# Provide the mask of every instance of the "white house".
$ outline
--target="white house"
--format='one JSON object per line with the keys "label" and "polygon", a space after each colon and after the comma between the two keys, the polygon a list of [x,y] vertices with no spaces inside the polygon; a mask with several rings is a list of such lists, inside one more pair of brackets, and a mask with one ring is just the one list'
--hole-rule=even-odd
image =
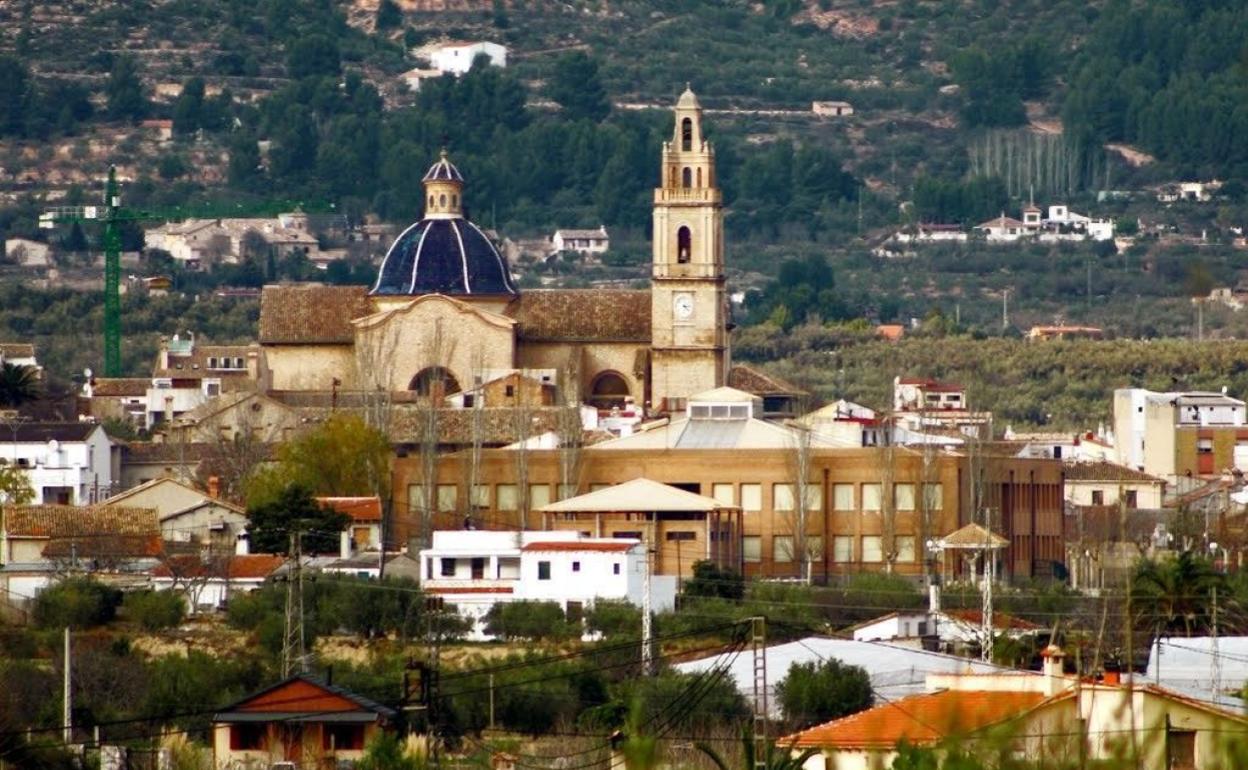
{"label": "white house", "polygon": [[[954,647],[978,642],[982,639],[983,615],[979,610],[947,610],[943,611],[916,610],[894,612],[853,626],[853,639],[857,641],[903,643],[907,640],[917,640],[923,637],[937,637],[944,647]],[[1015,639],[1036,634],[1042,630],[1039,626],[998,611],[993,617],[993,625],[995,632]]]}
{"label": "white house", "polygon": [[481,55],[487,56],[492,66],[506,67],[507,48],[499,44],[486,41],[468,41],[464,42],[447,42],[429,50],[428,56],[431,67],[445,73],[460,75],[468,72],[476,58]]}
{"label": "white house", "polygon": [[5,240],[4,245],[5,257],[11,262],[23,267],[33,267],[37,268],[48,267],[50,263],[49,246],[45,243],[23,238],[10,238]]}
{"label": "white house", "polygon": [[424,81],[434,79],[441,77],[444,73],[437,69],[420,67],[416,67],[403,73],[399,76],[399,80],[406,85],[409,90],[414,93],[419,91]]}
{"label": "white house", "polygon": [[[475,622],[470,638],[486,639],[482,620],[495,603],[517,601],[553,601],[574,617],[600,599],[623,600],[641,606],[647,557],[639,540],[623,538],[592,538],[575,531],[490,531],[464,530],[434,532],[431,547],[419,551],[422,590],[442,597],[465,617]],[[676,575],[651,576],[651,605],[655,613],[670,609],[675,605]]]}
{"label": "white house", "polygon": [[569,229],[557,229],[551,238],[552,249],[555,253],[562,252],[575,252],[585,254],[600,254],[609,251],[609,238],[604,225],[591,230]]}
{"label": "white house", "polygon": [[1022,221],[1006,216],[1002,213],[999,217],[982,223],[976,226],[974,230],[990,242],[1014,242],[1028,235],[1028,230]]}
{"label": "white house", "polygon": [[223,608],[232,596],[256,590],[286,562],[286,557],[272,554],[227,554],[208,556],[185,555],[165,559],[151,571],[151,584],[154,590],[174,590],[182,593],[191,612]]}
{"label": "white house", "polygon": [[0,462],[12,463],[25,472],[34,491],[36,502],[45,504],[84,505],[103,500],[111,494],[120,466],[120,448],[111,441],[101,426],[89,423],[18,423],[0,424]]}
{"label": "white house", "polygon": [[42,368],[37,361],[34,344],[26,343],[0,343],[0,365],[8,363],[15,366],[32,368],[37,372],[42,372]]}

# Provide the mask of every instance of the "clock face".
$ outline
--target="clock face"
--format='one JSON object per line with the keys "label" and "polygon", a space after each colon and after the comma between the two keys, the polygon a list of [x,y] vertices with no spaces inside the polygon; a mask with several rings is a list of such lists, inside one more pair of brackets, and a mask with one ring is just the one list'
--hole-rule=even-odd
{"label": "clock face", "polygon": [[693,316],[694,304],[693,295],[683,293],[675,295],[674,300],[674,312],[677,319],[682,320],[688,320]]}

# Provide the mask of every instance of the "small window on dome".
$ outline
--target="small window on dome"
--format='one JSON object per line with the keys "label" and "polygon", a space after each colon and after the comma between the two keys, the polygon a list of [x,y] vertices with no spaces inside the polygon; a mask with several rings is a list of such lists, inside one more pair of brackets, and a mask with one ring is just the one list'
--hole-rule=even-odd
{"label": "small window on dome", "polygon": [[433,207],[435,203],[435,199],[433,195],[429,195],[428,205],[429,207]]}
{"label": "small window on dome", "polygon": [[459,204],[458,197],[455,193],[452,196],[452,206],[458,206]]}
{"label": "small window on dome", "polygon": [[439,202],[441,206],[445,207],[447,202],[446,195],[442,194],[439,199]]}
{"label": "small window on dome", "polygon": [[687,152],[692,150],[693,135],[692,120],[689,118],[684,118],[682,122],[682,150]]}
{"label": "small window on dome", "polygon": [[692,185],[692,173],[690,167],[684,167],[682,174],[682,186],[689,189]]}
{"label": "small window on dome", "polygon": [[696,171],[696,186],[701,189],[702,186],[702,169],[698,168]]}

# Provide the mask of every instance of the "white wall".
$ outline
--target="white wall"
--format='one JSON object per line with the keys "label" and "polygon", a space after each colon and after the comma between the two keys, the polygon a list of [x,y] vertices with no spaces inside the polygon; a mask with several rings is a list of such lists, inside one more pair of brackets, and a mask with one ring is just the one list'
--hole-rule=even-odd
{"label": "white wall", "polygon": [[102,428],[97,428],[84,441],[62,442],[28,442],[13,443],[0,434],[0,459],[18,465],[26,474],[35,493],[35,502],[57,502],[54,496],[56,488],[69,488],[71,496],[69,504],[82,505],[101,500],[111,495],[113,478],[111,457],[113,445]]}

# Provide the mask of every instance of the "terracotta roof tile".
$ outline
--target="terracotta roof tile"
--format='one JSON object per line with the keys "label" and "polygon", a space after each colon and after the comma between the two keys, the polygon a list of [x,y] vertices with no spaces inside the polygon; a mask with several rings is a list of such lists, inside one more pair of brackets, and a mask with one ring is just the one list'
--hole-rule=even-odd
{"label": "terracotta roof tile", "polygon": [[147,378],[96,378],[92,384],[92,392],[94,397],[100,397],[145,396],[147,390],[151,385],[151,380]]}
{"label": "terracotta roof tile", "polygon": [[13,358],[23,358],[34,357],[35,353],[35,349],[33,344],[25,343],[0,343],[0,355]]}
{"label": "terracotta roof tile", "polygon": [[814,747],[840,749],[891,748],[903,740],[912,745],[924,745],[937,742],[947,737],[970,733],[1017,716],[1038,706],[1047,697],[1041,692],[944,690],[939,692],[914,695],[823,724],[781,739],[777,743],[798,748]]}
{"label": "terracotta roof tile", "polygon": [[780,378],[766,374],[752,367],[744,365],[735,365],[729,370],[727,385],[728,387],[747,392],[756,396],[804,394],[806,391]]}
{"label": "terracotta roof tile", "polygon": [[622,553],[627,552],[635,546],[637,542],[567,541],[550,541],[548,542],[532,542],[524,546],[522,550],[528,552],[589,552]]}
{"label": "terracotta roof tile", "polygon": [[9,506],[4,509],[4,524],[7,535],[14,538],[45,539],[49,541],[44,550],[44,556],[56,556],[76,553],[84,557],[99,556],[157,556],[161,549],[161,537],[155,509],[114,506],[30,505],[26,506]]}
{"label": "terracotta roof tile", "polygon": [[366,522],[381,521],[382,511],[380,498],[376,496],[370,497],[316,497],[317,501],[323,506],[327,506],[350,517],[354,522]]}
{"label": "terracotta roof tile", "polygon": [[259,341],[264,344],[346,344],[354,341],[354,330],[350,322],[374,312],[367,294],[369,288],[362,286],[328,286],[316,284],[266,285],[262,291],[259,327]]}
{"label": "terracotta roof tile", "polygon": [[1064,465],[1065,478],[1070,481],[1133,481],[1162,484],[1164,480],[1138,470],[1106,461],[1095,462],[1069,462]]}
{"label": "terracotta roof tile", "polygon": [[[251,352],[258,353],[258,349],[245,345],[195,345],[189,355],[177,355],[171,352],[169,356],[170,367],[163,369],[157,366],[153,368],[153,377],[189,378],[219,377],[235,378],[248,376],[247,363]],[[209,367],[209,358],[218,359],[241,359],[243,364],[242,368]]]}
{"label": "terracotta roof tile", "polygon": [[[1041,630],[1040,626],[1025,620],[1005,613],[997,612],[992,616],[994,628],[1001,629],[1011,629],[1021,631],[1032,631]],[[952,619],[975,626],[983,626],[983,614],[981,610],[968,609],[945,610],[943,614]]]}
{"label": "terracotta roof tile", "polygon": [[651,293],[646,290],[529,290],[511,302],[504,312],[518,322],[517,334],[520,339],[530,341],[650,342],[651,336]]}
{"label": "terracotta roof tile", "polygon": [[6,429],[0,432],[0,442],[7,443],[14,441],[21,443],[45,443],[52,440],[63,442],[77,442],[86,440],[99,426],[95,423],[77,422],[55,422],[37,423],[18,423],[13,430]]}
{"label": "terracotta roof tile", "polygon": [[176,574],[179,578],[200,577],[219,577],[230,580],[241,579],[264,579],[271,575],[287,561],[284,556],[272,554],[248,554],[244,555],[231,555],[225,563],[216,565],[206,563],[197,555],[178,556],[169,559],[152,570],[152,576],[167,578]]}

